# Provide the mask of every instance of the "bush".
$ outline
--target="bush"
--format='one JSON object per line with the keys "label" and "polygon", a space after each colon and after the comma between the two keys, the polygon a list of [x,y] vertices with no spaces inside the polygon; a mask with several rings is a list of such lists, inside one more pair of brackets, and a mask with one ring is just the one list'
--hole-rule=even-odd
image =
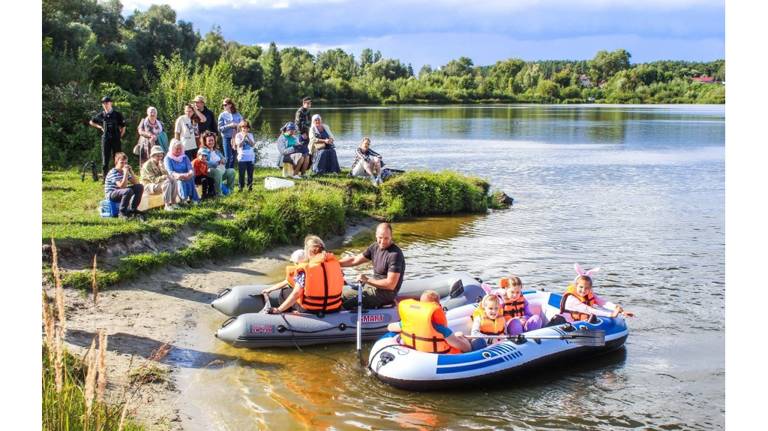
{"label": "bush", "polygon": [[416,216],[432,214],[453,214],[461,212],[481,212],[487,210],[487,194],[489,186],[483,179],[461,176],[455,173],[446,171],[438,173],[414,171],[396,177],[384,183],[381,187],[381,197],[386,216],[391,218],[401,216]]}
{"label": "bush", "polygon": [[344,232],[345,216],[345,208],[343,196],[343,192],[335,188],[324,186],[314,187],[312,192],[307,192],[305,187],[300,186],[281,190],[270,194],[258,210],[257,224],[258,228],[269,233],[275,241],[286,243],[299,241],[308,234],[314,234],[322,237],[331,234],[339,234]]}

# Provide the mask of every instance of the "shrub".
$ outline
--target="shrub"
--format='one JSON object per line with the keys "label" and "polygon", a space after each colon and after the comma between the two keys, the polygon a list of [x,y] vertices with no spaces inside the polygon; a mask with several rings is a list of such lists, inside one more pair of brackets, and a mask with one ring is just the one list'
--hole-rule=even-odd
{"label": "shrub", "polygon": [[481,179],[461,176],[455,173],[446,171],[438,173],[434,173],[419,171],[413,171],[396,177],[384,183],[381,187],[381,197],[385,215],[390,218],[401,216],[415,216],[433,214],[452,214],[460,212],[481,212],[487,210],[487,201],[488,183]]}

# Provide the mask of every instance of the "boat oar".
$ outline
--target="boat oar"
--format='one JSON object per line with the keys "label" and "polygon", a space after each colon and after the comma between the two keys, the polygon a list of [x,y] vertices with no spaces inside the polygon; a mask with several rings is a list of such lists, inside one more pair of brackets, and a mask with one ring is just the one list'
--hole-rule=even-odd
{"label": "boat oar", "polygon": [[358,292],[357,297],[357,313],[356,336],[356,347],[357,355],[361,365],[364,365],[362,354],[362,336],[361,332],[362,318],[362,297],[363,283],[358,282],[357,287]]}
{"label": "boat oar", "polygon": [[551,339],[560,340],[567,340],[577,345],[586,346],[600,347],[605,345],[605,331],[601,330],[579,330],[563,335],[519,335],[512,336],[502,335],[494,335],[464,336],[469,339],[506,339],[524,341],[528,339],[535,340]]}

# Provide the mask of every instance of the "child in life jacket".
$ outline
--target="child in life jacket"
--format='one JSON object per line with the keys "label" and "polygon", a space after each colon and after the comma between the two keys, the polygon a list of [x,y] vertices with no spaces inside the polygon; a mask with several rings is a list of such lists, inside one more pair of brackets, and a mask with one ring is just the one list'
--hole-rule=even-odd
{"label": "child in life jacket", "polygon": [[[291,254],[290,259],[293,265],[298,265],[299,263],[306,262],[306,252],[302,249],[297,249]],[[262,290],[262,294],[282,289],[290,286],[287,280],[282,281]]]}
{"label": "child in life jacket", "polygon": [[583,271],[579,265],[575,263],[575,268],[578,275],[574,280],[573,284],[569,285],[561,300],[560,313],[568,322],[581,321],[590,321],[597,317],[609,317],[614,318],[621,314],[628,317],[633,317],[634,313],[626,311],[619,305],[604,300],[593,293],[592,286],[593,286],[592,275],[600,269],[598,268],[592,269],[588,271]]}
{"label": "child in life jacket", "polygon": [[511,276],[500,279],[500,285],[504,290],[503,296],[504,304],[504,317],[507,322],[507,333],[510,335],[517,335],[529,331],[541,328],[543,323],[539,315],[533,314],[529,307],[529,303],[525,298],[522,293],[523,284],[520,278],[516,276]]}
{"label": "child in life jacket", "polygon": [[[401,343],[416,350],[431,353],[446,353],[451,354],[467,352],[473,349],[469,341],[460,331],[454,332],[448,327],[444,312],[440,304],[440,297],[438,293],[432,290],[426,290],[421,295],[419,301],[408,299],[401,301],[398,306],[401,321],[390,323],[386,328],[391,332],[401,333]],[[432,313],[422,313],[422,309],[431,309]]]}
{"label": "child in life jacket", "polygon": [[502,312],[502,301],[496,294],[488,294],[483,297],[480,305],[472,316],[473,320],[472,328],[470,333],[471,337],[486,336],[500,336],[495,339],[479,338],[472,341],[473,350],[477,350],[486,346],[504,341],[506,334],[506,322]]}

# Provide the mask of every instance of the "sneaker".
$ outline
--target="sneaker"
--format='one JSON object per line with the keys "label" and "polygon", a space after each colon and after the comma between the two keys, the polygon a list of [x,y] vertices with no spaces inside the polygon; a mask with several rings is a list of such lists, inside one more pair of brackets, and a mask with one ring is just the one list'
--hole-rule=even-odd
{"label": "sneaker", "polygon": [[127,220],[131,218],[131,214],[127,212],[119,212],[118,217],[121,220]]}
{"label": "sneaker", "polygon": [[174,211],[176,209],[175,205],[171,205],[167,204],[164,206],[164,210],[167,211]]}
{"label": "sneaker", "polygon": [[146,221],[146,215],[144,212],[137,210],[133,210],[135,211],[132,211],[130,216],[133,218],[135,218],[141,221]]}
{"label": "sneaker", "polygon": [[371,181],[374,186],[378,187],[379,182],[378,184],[376,177],[375,179],[375,177],[371,177]]}
{"label": "sneaker", "polygon": [[302,179],[303,177],[299,175],[295,175],[291,177],[294,179]]}
{"label": "sneaker", "polygon": [[191,205],[196,206],[198,206],[200,203],[200,201],[192,201]]}

